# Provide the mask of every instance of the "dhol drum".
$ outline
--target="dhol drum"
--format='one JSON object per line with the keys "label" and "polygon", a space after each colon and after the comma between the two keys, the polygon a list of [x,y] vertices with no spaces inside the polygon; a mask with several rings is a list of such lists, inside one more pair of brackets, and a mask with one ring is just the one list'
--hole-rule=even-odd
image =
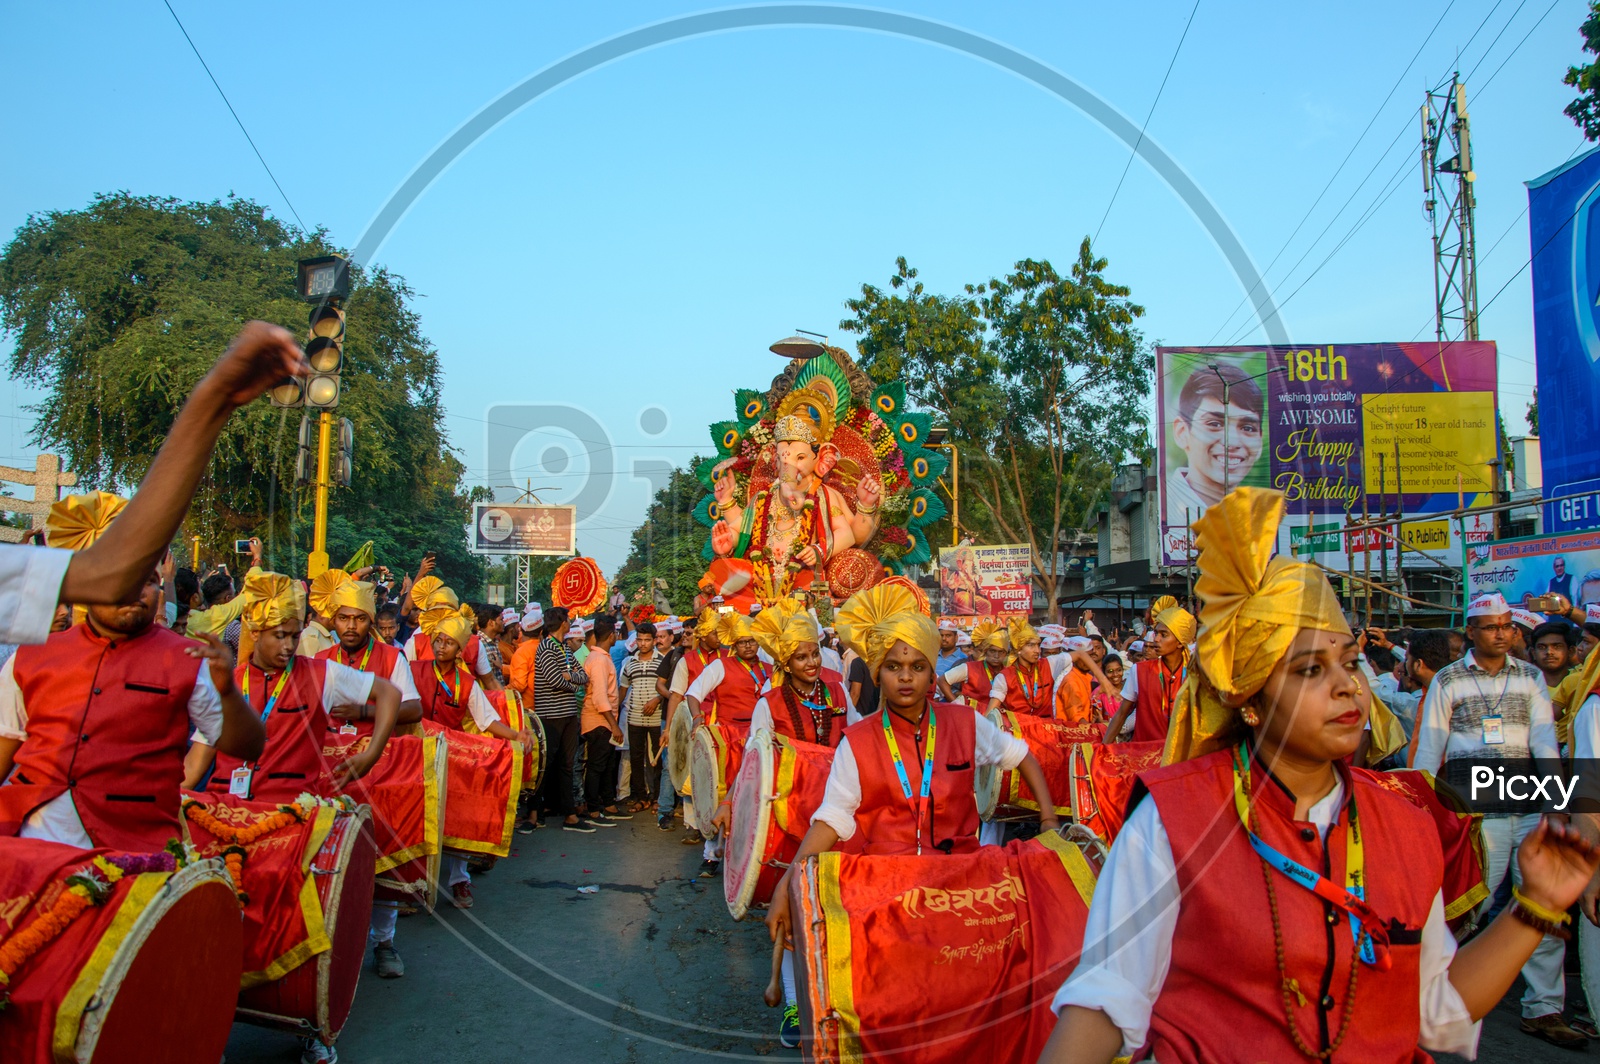
{"label": "dhol drum", "polygon": [[1159,767],[1164,744],[1158,741],[1117,743],[1109,745],[1085,743],[1074,744],[1071,750],[1069,794],[1073,820],[1091,830],[1109,846],[1124,823],[1138,773]]}
{"label": "dhol drum", "polygon": [[[1073,747],[1082,744],[1082,736],[1091,735],[1098,726],[1065,724],[1050,718],[1016,714],[1006,710],[992,710],[985,716],[1002,731],[1024,740],[1040,765],[1050,789],[1054,810],[1058,816],[1067,816],[1071,812],[1069,764]],[[982,778],[975,773],[975,785],[978,791],[980,816],[984,815],[987,802],[988,820],[1036,819],[1041,810],[1038,800],[1016,769],[1000,771],[990,767]],[[995,799],[988,803],[991,791]]]}
{"label": "dhol drum", "polygon": [[457,854],[508,856],[522,784],[524,756],[521,744],[490,736],[448,729],[432,721],[423,721],[424,731],[445,741],[449,763],[441,845]]}
{"label": "dhol drum", "polygon": [[674,787],[680,795],[691,795],[690,758],[692,746],[692,737],[695,725],[687,700],[681,701],[669,721],[667,757],[667,769]]}
{"label": "dhol drum", "polygon": [[[201,859],[175,871],[139,871],[163,862],[167,855],[132,855],[86,850],[38,840],[0,838],[0,942],[11,943],[47,911],[60,918],[81,902],[67,901],[69,877],[88,872],[110,887],[25,958],[8,960],[7,1006],[0,1010],[0,1055],[10,1064],[167,1060],[189,1064],[216,1064],[227,1044],[241,966],[242,934],[239,906],[222,861]],[[115,884],[92,864],[97,855],[123,872]]]}
{"label": "dhol drum", "polygon": [[240,992],[236,1018],[246,1022],[301,1033],[313,1032],[327,1043],[333,1044],[349,1015],[364,962],[373,896],[372,884],[376,857],[369,828],[370,809],[358,805],[354,812],[339,812],[310,866],[325,931],[330,947],[276,980]]}
{"label": "dhol drum", "polygon": [[732,725],[701,724],[693,733],[690,758],[691,793],[695,796],[697,814],[702,821],[701,830],[706,833],[710,818],[727,793],[728,784],[738,775],[747,734],[744,728]]}
{"label": "dhol drum", "polygon": [[729,789],[732,813],[723,874],[725,899],[733,919],[742,919],[751,908],[769,905],[778,882],[791,862],[824,795],[834,753],[834,749],[776,735],[763,728],[751,734],[735,781]]}
{"label": "dhol drum", "polygon": [[1036,1060],[1056,1023],[1049,1004],[1080,954],[1095,872],[1080,850],[1052,831],[1033,839],[956,855],[856,856],[830,852],[796,865],[790,884],[795,976],[800,1008],[803,1056],[810,1061],[873,1060]]}
{"label": "dhol drum", "polygon": [[519,732],[526,728],[533,734],[534,748],[523,757],[522,790],[528,793],[536,793],[544,775],[547,756],[545,731],[541,721],[536,714],[528,712],[516,692],[508,688],[497,692],[485,692],[486,696],[508,725]]}
{"label": "dhol drum", "polygon": [[[365,777],[345,789],[355,801],[372,806],[370,830],[377,852],[376,870],[380,898],[433,906],[436,896],[448,782],[448,745],[445,736],[420,734],[390,737],[378,762]],[[330,732],[324,741],[324,755],[330,766],[349,756],[367,736]]]}

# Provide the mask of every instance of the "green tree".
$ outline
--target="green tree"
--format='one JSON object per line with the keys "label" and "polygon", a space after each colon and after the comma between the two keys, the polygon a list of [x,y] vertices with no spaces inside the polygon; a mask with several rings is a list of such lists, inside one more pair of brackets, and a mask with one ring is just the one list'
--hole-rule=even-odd
{"label": "green tree", "polygon": [[961,454],[961,532],[989,542],[1026,542],[1034,547],[1036,582],[1052,595],[1058,576],[1058,550],[1063,534],[1088,522],[1122,456],[1145,447],[1153,354],[1134,324],[1145,311],[1128,299],[1130,289],[1106,279],[1107,260],[1095,257],[1086,238],[1065,277],[1047,261],[1023,260],[1005,277],[965,286],[960,296],[929,294],[903,257],[886,292],[868,284],[847,306],[854,316],[841,322],[841,328],[858,334],[862,368],[877,380],[905,379],[909,396],[946,426]]}
{"label": "green tree", "polygon": [[[1588,140],[1600,140],[1600,62],[1592,62],[1579,66],[1570,66],[1563,80],[1564,84],[1578,89],[1579,95],[1564,108],[1564,113],[1582,128]],[[1579,28],[1584,39],[1583,52],[1600,57],[1600,0],[1590,0],[1588,15]]]}
{"label": "green tree", "polygon": [[[307,307],[294,293],[296,259],[338,251],[321,231],[303,235],[247,200],[195,202],[120,194],[99,196],[85,209],[30,216],[0,254],[0,326],[15,340],[9,366],[12,376],[44,390],[31,441],[63,455],[85,486],[127,491],[138,484],[184,398],[246,319],[275,321],[303,337]],[[466,498],[458,489],[462,466],[448,449],[441,416],[438,354],[423,336],[405,281],[381,269],[352,269],[340,414],[355,423],[355,474],[351,491],[336,490],[331,511],[345,523],[330,522],[330,553],[336,565],[364,539],[381,543],[380,561],[410,568],[426,548],[439,552],[441,573],[466,595],[481,588],[482,561],[465,553]],[[292,483],[299,415],[262,402],[234,415],[222,436],[188,518],[188,534],[199,534],[212,557],[224,554],[231,539],[258,533],[268,542],[273,565],[301,572],[310,537],[310,491]]]}

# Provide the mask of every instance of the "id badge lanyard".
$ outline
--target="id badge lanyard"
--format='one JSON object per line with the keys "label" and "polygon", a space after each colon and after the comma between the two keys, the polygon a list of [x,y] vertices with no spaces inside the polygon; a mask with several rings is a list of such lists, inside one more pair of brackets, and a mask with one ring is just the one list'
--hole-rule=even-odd
{"label": "id badge lanyard", "polygon": [[[253,791],[253,775],[256,765],[252,762],[247,762],[235,770],[230,781],[230,793],[244,797],[250,797]],[[260,717],[263,728],[265,728],[290,678],[293,668],[293,659],[291,657],[289,666],[281,673],[268,698]],[[250,669],[247,665],[241,688],[241,692],[248,703],[250,695],[249,687]]]}
{"label": "id badge lanyard", "polygon": [[886,707],[882,712],[882,724],[893,763],[905,797],[911,805],[916,818],[916,854],[922,855],[921,828],[930,792],[936,742],[936,717],[930,705],[927,710],[928,730],[928,741],[923,761],[923,769],[919,796],[914,798],[908,775],[893,732],[890,712]]}

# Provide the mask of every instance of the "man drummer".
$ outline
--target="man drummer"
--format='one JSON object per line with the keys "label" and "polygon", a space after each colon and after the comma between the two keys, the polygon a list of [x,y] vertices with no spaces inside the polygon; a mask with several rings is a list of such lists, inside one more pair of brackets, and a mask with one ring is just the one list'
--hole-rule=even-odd
{"label": "man drummer", "polygon": [[1147,642],[1154,650],[1154,654],[1138,663],[1127,675],[1122,693],[1121,709],[1107,727],[1106,742],[1117,742],[1127,725],[1132,712],[1132,742],[1165,741],[1173,708],[1187,676],[1189,664],[1189,645],[1194,642],[1198,624],[1192,614],[1173,604],[1160,612]]}
{"label": "man drummer", "polygon": [[[433,654],[429,624],[447,612],[460,612],[475,628],[476,616],[470,606],[463,608],[456,593],[437,576],[425,576],[412,586],[411,601],[416,610],[418,627],[407,644],[407,654],[412,662],[430,660]],[[503,686],[494,674],[492,664],[480,636],[475,633],[462,649],[464,663],[472,672],[476,681],[487,691],[502,691]]]}
{"label": "man drummer", "polygon": [[[328,570],[343,576],[311,585],[312,610],[329,619],[338,642],[314,656],[320,659],[331,660],[353,669],[387,679],[399,691],[398,725],[412,724],[421,719],[422,712],[412,674],[404,655],[395,647],[376,639],[373,628],[377,611],[374,584],[355,580],[339,570]],[[394,945],[399,904],[395,899],[378,898],[374,900],[368,941],[372,944],[375,971],[382,979],[403,977],[404,964]],[[330,712],[337,730],[371,731],[375,705],[370,701],[359,705],[336,705]]]}
{"label": "man drummer", "polygon": [[990,687],[1007,665],[1009,656],[1007,627],[986,621],[977,625],[972,634],[972,650],[976,656],[937,677],[937,692],[945,702],[956,702],[958,692],[960,699],[981,712],[989,706]]}
{"label": "man drummer", "polygon": [[1054,714],[1053,696],[1055,687],[1049,663],[1042,661],[1042,638],[1025,619],[1017,618],[1008,623],[1008,636],[1016,657],[990,684],[987,708],[991,713],[1002,707],[1014,713],[1049,718]]}
{"label": "man drummer", "polygon": [[[714,607],[708,606],[702,611],[693,629],[693,646],[684,652],[674,666],[667,687],[667,711],[662,741],[663,751],[668,747],[671,722],[690,687],[708,666],[722,657],[724,652],[719,630],[720,615]],[[714,847],[701,833],[692,795],[683,795],[682,800],[685,827],[690,831],[682,841],[684,845],[704,844],[704,859],[714,860]],[[707,826],[712,810],[706,809]]]}
{"label": "man drummer", "polygon": [[[82,848],[106,847],[136,852],[157,852],[182,834],[179,820],[184,751],[191,731],[200,734],[208,743],[243,759],[260,756],[266,733],[234,681],[231,652],[213,635],[198,643],[154,623],[162,586],[158,569],[152,568],[135,603],[120,606],[90,605],[85,622],[49,636],[43,644],[21,647],[0,669],[0,781],[0,835],[44,839]],[[46,527],[70,513],[87,521],[90,544],[111,525],[110,505],[99,494],[64,500],[53,507]]]}
{"label": "man drummer", "polygon": [[730,648],[731,652],[707,663],[688,688],[685,696],[697,725],[702,719],[748,729],[757,702],[772,674],[760,656],[761,648],[755,636],[750,618],[736,612],[721,615],[718,626],[719,641]]}
{"label": "man drummer", "polygon": [[1043,771],[1023,740],[1010,736],[968,708],[930,700],[939,639],[933,622],[921,613],[910,590],[894,585],[880,585],[854,595],[837,614],[836,626],[841,638],[865,660],[879,685],[883,709],[846,729],[834,757],[824,797],[788,871],[777,886],[767,920],[773,939],[788,939],[790,924],[788,878],[806,859],[832,849],[837,843],[861,836],[861,854],[922,855],[933,861],[944,855],[977,851],[979,819],[973,772],[983,765],[1018,771],[1039,799],[1041,827],[1052,830],[1059,825]]}

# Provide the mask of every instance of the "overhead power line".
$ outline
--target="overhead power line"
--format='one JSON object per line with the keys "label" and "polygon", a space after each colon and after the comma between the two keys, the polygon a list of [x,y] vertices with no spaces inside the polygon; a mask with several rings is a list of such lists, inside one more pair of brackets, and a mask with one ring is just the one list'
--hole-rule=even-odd
{"label": "overhead power line", "polygon": [[173,8],[169,0],[163,2],[231,114],[258,159],[303,232],[310,232],[270,167],[216,78]]}

